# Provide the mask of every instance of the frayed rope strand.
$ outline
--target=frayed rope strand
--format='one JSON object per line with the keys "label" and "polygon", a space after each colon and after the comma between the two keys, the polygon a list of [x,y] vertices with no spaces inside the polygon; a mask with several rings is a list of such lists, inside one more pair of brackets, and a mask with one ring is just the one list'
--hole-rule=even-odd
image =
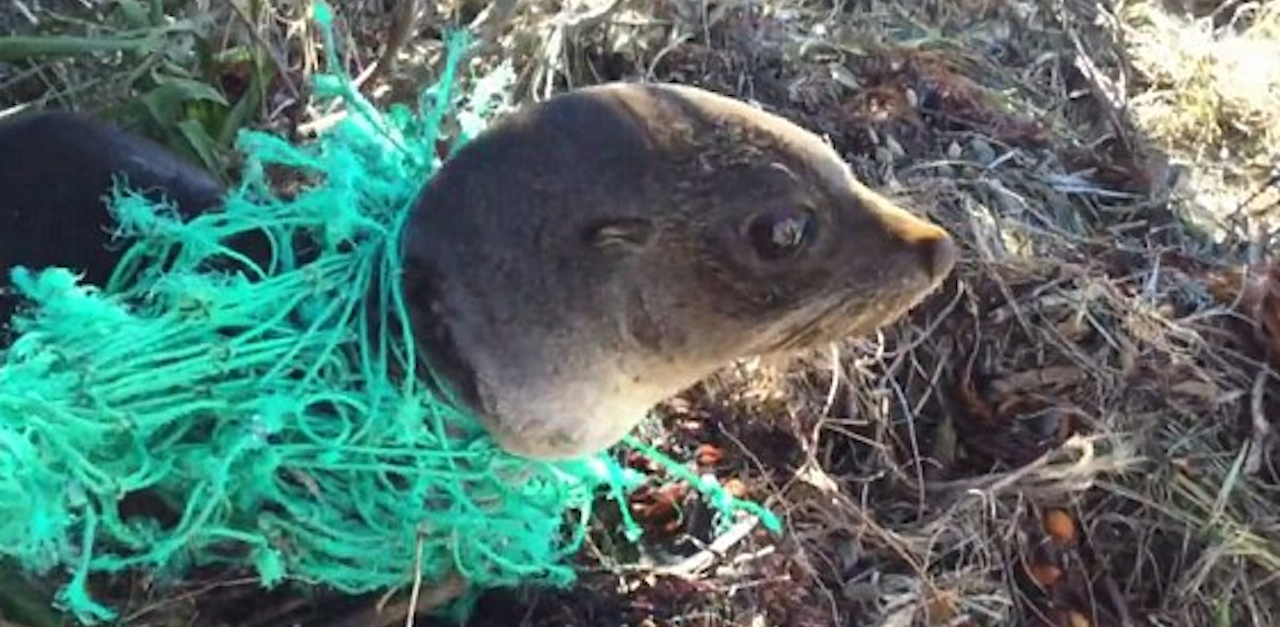
{"label": "frayed rope strand", "polygon": [[[603,493],[617,501],[628,537],[640,537],[624,500],[645,478],[606,454],[564,463],[540,463],[509,455],[496,446],[473,416],[412,373],[432,373],[419,365],[401,286],[399,235],[420,188],[441,164],[435,149],[447,120],[459,122],[446,154],[453,154],[500,112],[513,74],[507,65],[477,79],[469,98],[455,89],[470,41],[464,32],[446,38],[446,64],[440,80],[422,95],[417,113],[401,107],[382,115],[341,72],[317,77],[317,94],[343,102],[349,115],[314,141],[299,147],[267,134],[242,130],[237,144],[245,159],[241,183],[229,193],[220,211],[181,221],[166,203],[152,203],[120,182],[112,198],[118,238],[131,244],[104,289],[82,286],[67,269],[13,269],[13,281],[27,302],[12,321],[18,338],[0,355],[0,553],[32,572],[67,576],[56,602],[84,624],[112,620],[116,613],[89,593],[90,578],[139,568],[160,585],[176,582],[194,566],[225,563],[253,569],[266,587],[289,581],[320,584],[355,594],[409,584],[415,562],[427,584],[458,572],[478,588],[540,582],[561,587],[575,581],[569,561],[585,541],[595,499]],[[731,498],[715,481],[702,481],[654,449],[631,444],[675,476],[688,478],[726,519],[745,510],[778,527],[762,508]],[[173,506],[173,522],[123,515],[124,499],[153,499]],[[271,245],[271,258],[259,266],[228,243],[246,233],[261,233]],[[310,182],[298,195],[276,197],[265,173],[273,165]],[[333,71],[338,69],[331,9],[321,2],[315,8]],[[317,252],[309,260],[292,243],[301,241]]]}

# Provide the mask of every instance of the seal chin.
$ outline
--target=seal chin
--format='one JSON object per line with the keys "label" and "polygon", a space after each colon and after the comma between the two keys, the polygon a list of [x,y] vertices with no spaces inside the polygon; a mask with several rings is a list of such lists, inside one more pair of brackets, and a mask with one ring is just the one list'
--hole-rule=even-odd
{"label": "seal chin", "polygon": [[495,443],[507,453],[535,461],[556,462],[577,460],[603,452],[621,441],[625,436],[640,420],[610,422],[597,420],[593,421],[568,421],[556,424],[526,424],[516,427],[492,423],[484,425]]}

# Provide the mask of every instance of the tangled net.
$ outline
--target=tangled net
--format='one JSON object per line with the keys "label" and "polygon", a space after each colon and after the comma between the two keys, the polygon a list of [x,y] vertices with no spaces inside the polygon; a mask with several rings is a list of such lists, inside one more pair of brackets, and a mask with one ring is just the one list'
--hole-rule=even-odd
{"label": "tangled net", "polygon": [[[417,115],[404,106],[383,114],[360,96],[346,75],[320,75],[316,95],[345,102],[349,115],[311,145],[296,146],[269,134],[243,131],[238,144],[246,159],[242,183],[228,195],[223,211],[182,221],[170,205],[152,202],[121,184],[111,198],[120,237],[133,241],[105,289],[82,286],[67,269],[12,269],[14,283],[31,302],[12,322],[19,338],[0,354],[0,554],[38,574],[60,569],[70,574],[55,602],[85,624],[114,618],[116,612],[93,598],[87,587],[90,576],[143,568],[156,581],[176,580],[194,566],[219,563],[251,566],[267,587],[291,578],[356,593],[459,574],[480,588],[536,581],[565,586],[575,579],[564,558],[579,549],[599,490],[620,498],[644,479],[606,454],[570,462],[544,464],[509,455],[497,448],[473,418],[421,380],[394,374],[419,372],[398,283],[398,231],[420,188],[441,165],[434,148],[450,115],[461,129],[449,142],[456,151],[502,108],[503,68],[478,80],[468,98],[454,88],[468,39],[461,33],[449,39],[444,74],[421,98]],[[743,509],[777,530],[777,519],[637,442],[641,453],[707,494],[726,525]],[[287,200],[271,192],[267,167],[282,166],[317,182]],[[261,266],[226,244],[253,231],[272,241],[271,263]],[[124,503],[144,493],[176,511],[173,521],[129,514]],[[338,67],[329,7],[319,3],[314,14],[327,36],[330,67]],[[319,250],[314,260],[302,261],[298,241]],[[216,264],[238,263],[243,272],[210,270]],[[631,538],[640,530],[621,508]]]}

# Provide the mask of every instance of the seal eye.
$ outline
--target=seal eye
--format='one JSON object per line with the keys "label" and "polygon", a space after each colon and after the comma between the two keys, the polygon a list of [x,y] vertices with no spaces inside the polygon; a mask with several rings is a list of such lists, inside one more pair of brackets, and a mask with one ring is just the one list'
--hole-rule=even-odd
{"label": "seal eye", "polygon": [[747,238],[759,257],[767,261],[777,261],[794,255],[803,248],[811,238],[816,225],[812,213],[805,209],[788,208],[768,211],[757,215],[752,219],[747,228]]}

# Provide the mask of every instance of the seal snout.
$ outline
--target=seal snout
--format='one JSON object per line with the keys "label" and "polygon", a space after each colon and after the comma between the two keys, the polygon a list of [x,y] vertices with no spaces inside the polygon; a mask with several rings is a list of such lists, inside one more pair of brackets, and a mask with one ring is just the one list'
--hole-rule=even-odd
{"label": "seal snout", "polygon": [[917,217],[898,207],[882,207],[881,219],[889,235],[920,261],[919,268],[925,272],[931,283],[938,283],[951,272],[957,260],[957,244],[947,231],[931,222]]}
{"label": "seal snout", "polygon": [[951,271],[956,263],[957,249],[955,242],[943,229],[937,229],[935,233],[927,237],[915,241],[914,243],[924,261],[923,266],[927,269],[930,279],[937,281],[945,278]]}

